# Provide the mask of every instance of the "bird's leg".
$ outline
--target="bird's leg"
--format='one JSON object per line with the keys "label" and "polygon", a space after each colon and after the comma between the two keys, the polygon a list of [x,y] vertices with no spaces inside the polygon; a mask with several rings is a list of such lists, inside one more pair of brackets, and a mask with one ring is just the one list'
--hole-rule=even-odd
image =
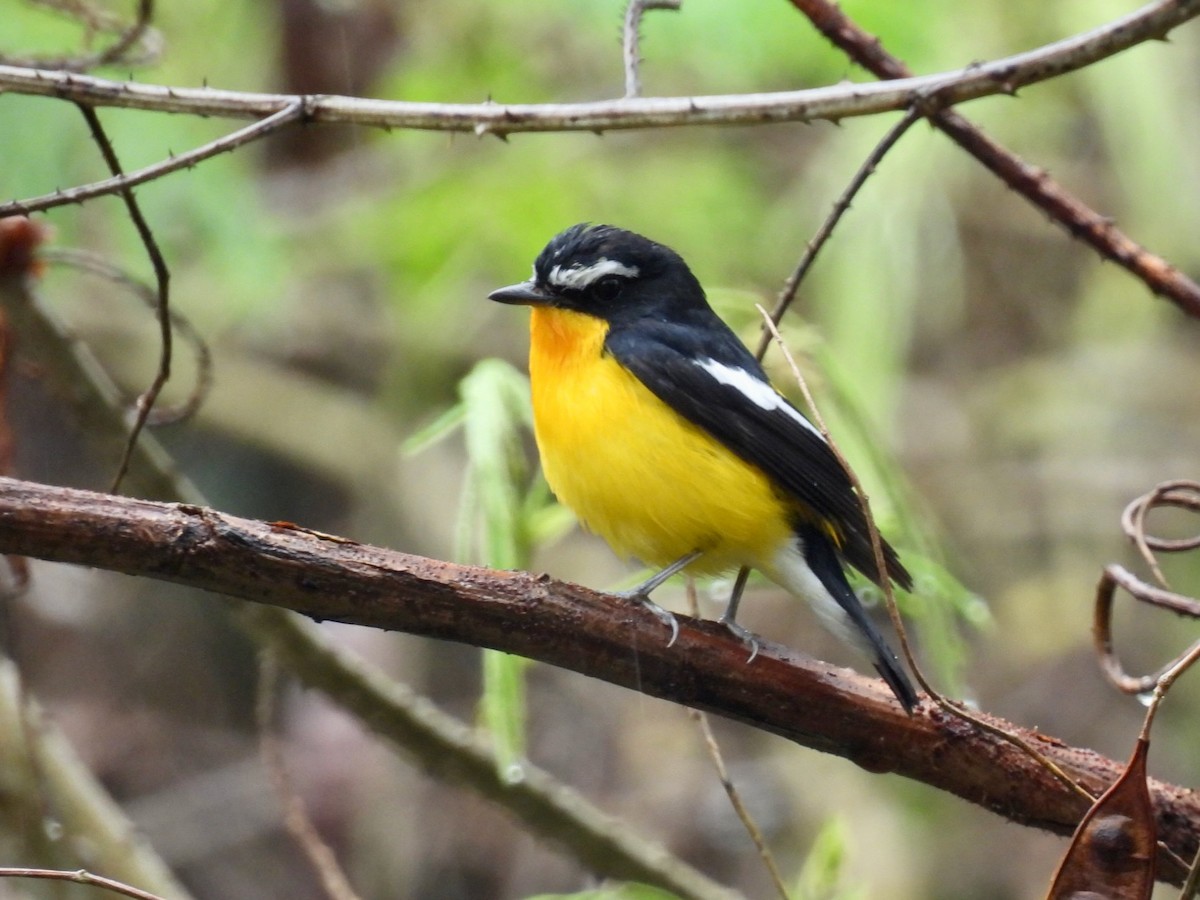
{"label": "bird's leg", "polygon": [[702,551],[696,550],[680,558],[652,576],[641,584],[627,591],[617,592],[616,596],[640,603],[663,622],[671,631],[671,638],[666,646],[671,647],[677,639],[679,631],[678,623],[674,614],[650,600],[650,593],[702,555]]}
{"label": "bird's leg", "polygon": [[750,572],[749,567],[742,567],[739,571],[732,589],[730,598],[724,612],[718,621],[737,637],[750,646],[751,652],[746,664],[752,663],[758,653],[760,648],[758,639],[751,631],[736,623],[735,619],[738,606],[747,583]]}
{"label": "bird's leg", "polygon": [[683,556],[652,576],[641,584],[620,594],[630,599],[639,599],[648,598],[651,593],[702,555],[702,551],[696,550]]}

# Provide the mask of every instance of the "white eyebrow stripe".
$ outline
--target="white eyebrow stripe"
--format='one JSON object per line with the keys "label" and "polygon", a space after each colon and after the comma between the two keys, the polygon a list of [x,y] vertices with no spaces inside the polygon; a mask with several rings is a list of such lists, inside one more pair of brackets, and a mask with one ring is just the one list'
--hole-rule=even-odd
{"label": "white eyebrow stripe", "polygon": [[818,429],[769,384],[742,368],[729,366],[709,358],[699,358],[692,361],[717,381],[738,390],[744,397],[755,405],[765,410],[783,412],[824,442],[824,437]]}
{"label": "white eyebrow stripe", "polygon": [[640,271],[637,266],[628,266],[616,260],[601,258],[591,265],[586,267],[576,264],[564,269],[561,265],[555,265],[548,274],[548,281],[558,287],[579,290],[586,288],[599,279],[609,275],[631,278],[637,277]]}

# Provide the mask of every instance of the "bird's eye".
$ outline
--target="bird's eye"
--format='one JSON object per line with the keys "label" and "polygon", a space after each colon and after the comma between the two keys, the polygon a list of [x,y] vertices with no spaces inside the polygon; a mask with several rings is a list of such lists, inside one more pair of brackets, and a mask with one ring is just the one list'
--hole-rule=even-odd
{"label": "bird's eye", "polygon": [[594,296],[599,300],[603,302],[610,302],[616,299],[623,287],[623,279],[619,277],[610,275],[600,279],[593,285],[592,290]]}

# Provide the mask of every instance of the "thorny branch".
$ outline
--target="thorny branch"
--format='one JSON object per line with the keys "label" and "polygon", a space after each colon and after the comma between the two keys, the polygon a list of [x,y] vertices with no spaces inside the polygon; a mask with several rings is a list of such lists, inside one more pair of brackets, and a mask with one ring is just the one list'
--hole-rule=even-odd
{"label": "thorny branch", "polygon": [[651,10],[668,10],[677,11],[680,7],[681,0],[629,0],[626,8],[623,32],[623,57],[625,73],[625,99],[637,97],[641,95],[640,70],[640,24],[645,12]]}
{"label": "thorny branch", "polygon": [[[1191,316],[1200,318],[1200,286],[1159,256],[1153,254],[1124,234],[1114,223],[1073,196],[1043,170],[1030,165],[1000,145],[955,110],[944,109],[930,116],[930,121],[1014,190],[1065,228],[1073,236],[1137,276],[1155,293],[1166,297]],[[862,30],[839,6],[826,0],[790,0],[831,42],[861,66],[884,80],[907,80],[912,74],[904,62],[886,52],[879,38]],[[1143,17],[1173,13],[1195,15],[1195,5],[1174,0],[1160,0],[1109,26],[1114,35]],[[1166,39],[1168,31],[1146,32],[1146,39]],[[1020,86],[1012,84],[1013,93]]]}
{"label": "thorny branch", "polygon": [[301,98],[271,115],[192,150],[135,171],[77,187],[58,190],[46,196],[0,205],[0,217],[44,210],[73,203],[77,203],[137,186],[182,169],[191,168],[205,160],[248,144],[302,119],[305,107]]}
{"label": "thorny branch", "polygon": [[[392,101],[330,95],[307,96],[260,94],[201,88],[181,88],[113,81],[64,72],[0,66],[0,91],[61,98],[85,104],[236,118],[264,118],[302,102],[310,122],[506,135],[526,131],[597,131],[695,125],[738,124],[832,120],[910,108],[917,101],[934,108],[1015,90],[1080,69],[1145,41],[1163,36],[1200,13],[1200,0],[1158,1],[1128,16],[1084,33],[1023,53],[945,73],[872,84],[842,84],[801,91],[667,98],[635,98],[572,104],[450,104]],[[0,216],[29,211],[24,205],[10,203],[0,207]]]}

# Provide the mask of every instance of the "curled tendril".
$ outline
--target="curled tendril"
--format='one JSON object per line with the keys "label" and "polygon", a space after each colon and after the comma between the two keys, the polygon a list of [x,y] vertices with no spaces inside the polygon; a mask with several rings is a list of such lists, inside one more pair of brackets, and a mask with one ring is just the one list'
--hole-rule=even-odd
{"label": "curled tendril", "polygon": [[1156,508],[1169,507],[1200,512],[1200,483],[1187,480],[1163,482],[1127,506],[1121,517],[1122,530],[1135,546],[1153,573],[1158,585],[1150,584],[1117,564],[1106,566],[1097,587],[1093,627],[1094,643],[1102,671],[1119,690],[1131,694],[1164,694],[1171,684],[1200,657],[1200,640],[1152,675],[1132,676],[1126,673],[1113,648],[1111,614],[1117,587],[1121,588],[1137,601],[1200,620],[1200,601],[1172,591],[1157,561],[1156,553],[1182,552],[1200,548],[1200,534],[1182,539],[1168,539],[1146,533],[1146,521],[1150,512]]}

